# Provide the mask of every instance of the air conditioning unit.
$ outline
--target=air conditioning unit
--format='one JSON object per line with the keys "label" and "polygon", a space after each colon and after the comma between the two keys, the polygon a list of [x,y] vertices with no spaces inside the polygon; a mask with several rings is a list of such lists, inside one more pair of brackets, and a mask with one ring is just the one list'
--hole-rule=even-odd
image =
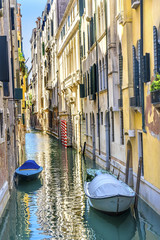
{"label": "air conditioning unit", "polygon": [[135,137],[135,130],[128,130],[128,133],[129,137]]}

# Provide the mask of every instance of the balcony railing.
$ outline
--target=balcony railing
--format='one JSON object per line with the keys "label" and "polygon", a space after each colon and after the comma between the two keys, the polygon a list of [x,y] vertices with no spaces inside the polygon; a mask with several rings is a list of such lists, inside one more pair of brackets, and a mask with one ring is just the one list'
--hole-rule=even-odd
{"label": "balcony railing", "polygon": [[154,106],[156,108],[160,111],[160,90],[156,90],[156,91],[151,92],[151,102]]}
{"label": "balcony railing", "polygon": [[135,9],[140,5],[140,0],[131,0],[131,6],[134,10]]}
{"label": "balcony railing", "polygon": [[136,97],[131,97],[130,100],[130,107],[136,107],[134,108],[138,107],[141,107],[140,101],[140,97],[138,96]]}

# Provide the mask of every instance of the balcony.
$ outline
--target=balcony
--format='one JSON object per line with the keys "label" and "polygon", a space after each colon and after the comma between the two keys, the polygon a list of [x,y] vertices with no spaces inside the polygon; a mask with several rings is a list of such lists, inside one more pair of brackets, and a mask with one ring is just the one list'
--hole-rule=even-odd
{"label": "balcony", "polygon": [[140,0],[131,0],[131,6],[134,10],[135,9],[140,5]]}
{"label": "balcony", "polygon": [[155,108],[159,111],[160,111],[160,90],[156,90],[156,91],[151,92],[151,102]]}
{"label": "balcony", "polygon": [[136,97],[131,97],[130,100],[130,107],[136,108],[140,108],[141,107],[140,102],[140,97],[138,96]]}
{"label": "balcony", "polygon": [[123,108],[123,101],[121,97],[119,100],[118,98],[118,105],[119,109]]}

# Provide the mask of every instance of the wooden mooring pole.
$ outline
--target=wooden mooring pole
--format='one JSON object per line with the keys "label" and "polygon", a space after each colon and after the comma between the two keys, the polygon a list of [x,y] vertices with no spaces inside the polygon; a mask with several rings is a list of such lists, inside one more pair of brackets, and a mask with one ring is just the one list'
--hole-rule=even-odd
{"label": "wooden mooring pole", "polygon": [[136,194],[135,199],[134,208],[137,209],[138,202],[138,198],[140,185],[141,170],[142,166],[142,157],[139,158],[138,168],[137,177],[136,190]]}
{"label": "wooden mooring pole", "polygon": [[129,166],[130,154],[130,150],[128,150],[127,153],[127,159],[126,166],[126,170],[125,183],[128,184],[128,180],[129,170]]}
{"label": "wooden mooring pole", "polygon": [[84,142],[83,153],[83,157],[85,155],[86,143],[87,142]]}

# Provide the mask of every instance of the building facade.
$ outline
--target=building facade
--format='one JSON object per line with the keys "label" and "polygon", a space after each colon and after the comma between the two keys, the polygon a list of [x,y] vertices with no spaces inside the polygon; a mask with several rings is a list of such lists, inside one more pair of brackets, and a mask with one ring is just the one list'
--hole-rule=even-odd
{"label": "building facade", "polygon": [[4,1],[1,0],[0,3],[0,216],[1,216],[10,196],[10,191],[13,186],[13,178],[15,169],[21,159],[21,143],[18,139],[19,128],[18,126],[21,119],[21,108],[22,90],[20,86],[20,74],[18,50],[17,15],[17,5],[16,1],[12,0],[13,1],[8,0]]}
{"label": "building facade", "polygon": [[[160,214],[158,203],[160,196],[160,185],[158,175],[160,166],[158,162],[159,150],[159,97],[158,81],[160,77],[159,40],[159,25],[160,21],[158,16],[159,6],[158,1],[126,0],[101,0],[83,1],[72,0],[68,1],[47,1],[46,7],[33,32],[31,40],[32,50],[32,104],[37,110],[32,111],[37,115],[38,123],[34,121],[33,125],[61,139],[62,121],[67,123],[67,145],[83,150],[85,154],[101,165],[117,175],[136,190],[137,179],[140,179],[140,196],[150,204]],[[141,169],[138,176],[139,166]]]}

